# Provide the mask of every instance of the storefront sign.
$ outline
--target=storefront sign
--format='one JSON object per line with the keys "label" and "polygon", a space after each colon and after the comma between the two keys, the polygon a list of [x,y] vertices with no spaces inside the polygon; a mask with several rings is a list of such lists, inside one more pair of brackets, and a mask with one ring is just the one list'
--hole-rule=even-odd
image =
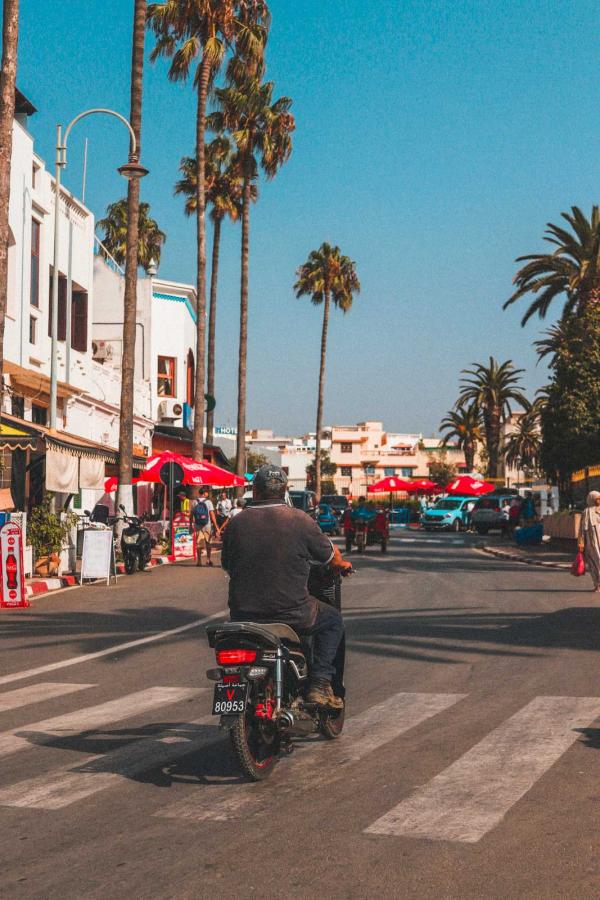
{"label": "storefront sign", "polygon": [[190,527],[189,517],[183,513],[179,513],[174,516],[172,531],[172,555],[175,560],[180,559],[194,559],[196,554],[195,535],[191,532]]}
{"label": "storefront sign", "polygon": [[116,577],[116,571],[112,529],[89,529],[84,531],[80,582],[83,583],[84,579],[106,579],[108,585],[112,574]]}
{"label": "storefront sign", "polygon": [[26,596],[23,566],[23,544],[21,528],[16,523],[9,522],[0,529],[0,548],[1,582],[0,607],[8,608],[25,607],[29,606]]}

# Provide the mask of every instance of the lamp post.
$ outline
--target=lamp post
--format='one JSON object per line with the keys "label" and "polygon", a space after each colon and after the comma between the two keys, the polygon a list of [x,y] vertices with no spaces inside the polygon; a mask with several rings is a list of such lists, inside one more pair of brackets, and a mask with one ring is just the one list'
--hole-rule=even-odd
{"label": "lamp post", "polygon": [[[127,180],[139,179],[148,174],[148,170],[141,166],[138,159],[136,138],[130,123],[124,116],[110,109],[94,108],[81,113],[70,122],[63,135],[61,125],[57,125],[57,136],[55,174],[55,204],[52,293],[51,348],[50,403],[50,430],[56,430],[58,373],[57,347],[58,337],[58,298],[59,276],[61,171],[67,164],[67,144],[69,135],[74,125],[83,118],[96,113],[111,115],[121,121],[127,128],[130,134],[130,149],[128,162],[117,170]],[[70,341],[71,337],[68,333],[65,340]]]}

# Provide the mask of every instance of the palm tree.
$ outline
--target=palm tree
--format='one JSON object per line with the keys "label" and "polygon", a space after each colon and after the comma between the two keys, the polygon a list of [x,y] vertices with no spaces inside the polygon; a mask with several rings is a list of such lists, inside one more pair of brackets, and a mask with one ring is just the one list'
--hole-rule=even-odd
{"label": "palm tree", "polygon": [[19,34],[19,0],[4,0],[3,7],[2,55],[0,75],[0,405],[2,400],[4,388],[3,365],[4,330],[7,300],[8,278],[9,210],[11,160],[12,154],[12,139],[15,104],[18,38]]}
{"label": "palm tree", "polygon": [[[126,243],[128,230],[127,199],[122,199],[109,205],[104,219],[99,220],[97,224],[104,232],[102,239],[102,244],[120,266],[126,261]],[[166,235],[160,229],[156,221],[150,217],[150,205],[143,201],[139,204],[138,227],[138,252],[136,270],[140,265],[147,273],[152,263],[159,264],[163,245],[166,241]]]}
{"label": "palm tree", "polygon": [[594,204],[589,221],[578,207],[572,206],[572,213],[561,213],[574,234],[561,227],[548,223],[544,240],[557,247],[552,253],[521,256],[516,261],[526,263],[517,273],[513,282],[516,286],[516,290],[504,305],[504,309],[528,293],[536,296],[523,317],[522,326],[535,314],[544,318],[554,298],[562,294],[567,298],[561,316],[566,317],[572,314],[582,314],[592,305],[600,303],[600,208]]}
{"label": "palm tree", "polygon": [[[243,178],[240,315],[236,473],[243,476],[245,469],[245,442],[247,375],[247,343],[249,275],[250,208],[252,201],[252,186],[260,164],[267,178],[273,178],[290,156],[292,149],[291,135],[294,129],[294,116],[289,112],[292,102],[290,98],[282,97],[273,101],[274,82],[261,82],[259,75],[251,74],[224,88],[214,90],[219,109],[208,115],[207,126],[216,133],[230,131],[236,146]],[[250,70],[259,71],[260,67],[254,66]]]}
{"label": "palm tree", "polygon": [[466,466],[469,472],[473,472],[478,444],[482,441],[481,412],[475,403],[468,406],[461,405],[450,411],[440,424],[440,431],[445,432],[444,439],[444,446],[452,439],[456,439],[458,447],[464,451]]}
{"label": "palm tree", "polygon": [[502,424],[511,413],[511,403],[515,402],[525,409],[529,409],[529,404],[519,387],[520,377],[524,370],[515,368],[511,360],[500,364],[491,356],[488,365],[473,363],[473,369],[462,371],[468,377],[462,379],[462,387],[457,406],[464,406],[474,403],[481,411],[484,428],[488,464],[487,475],[491,478],[498,478]]}
{"label": "palm tree", "polygon": [[[119,431],[118,505],[123,505],[130,515],[133,511],[132,485],[133,467],[133,434],[135,355],[140,221],[140,186],[138,178],[129,179],[126,206],[124,201],[122,213],[126,225],[124,244],[125,277],[124,294],[121,385]],[[147,0],[134,0],[134,9],[130,97],[130,122],[136,141],[136,151],[139,159],[141,148],[143,77]]]}
{"label": "palm tree", "polygon": [[153,61],[162,56],[171,59],[169,78],[174,81],[187,80],[195,63],[194,86],[197,91],[196,134],[196,157],[199,176],[196,182],[197,255],[197,323],[196,382],[194,412],[193,457],[203,459],[203,442],[205,386],[206,244],[205,149],[206,111],[209,88],[219,70],[228,47],[235,44],[246,57],[261,56],[269,24],[269,10],[264,0],[164,0],[148,6],[148,22],[158,40],[151,56]]}
{"label": "palm tree", "polygon": [[[210,296],[208,328],[207,369],[207,396],[215,398],[215,352],[217,295],[221,232],[223,220],[227,217],[236,222],[241,214],[243,180],[237,158],[234,154],[231,140],[226,135],[219,135],[206,147],[205,180],[206,203],[212,206],[213,236]],[[187,215],[192,215],[196,208],[196,195],[197,163],[193,157],[186,157],[181,160],[180,170],[183,177],[175,184],[175,193],[186,196],[185,210]],[[212,445],[214,429],[214,409],[207,403],[207,427],[206,442]],[[256,188],[253,184],[253,200],[256,200]]]}
{"label": "palm tree", "polygon": [[360,291],[360,284],[356,272],[355,263],[346,256],[342,255],[339,247],[323,243],[319,249],[311,251],[306,262],[297,270],[297,280],[294,287],[297,297],[310,296],[312,303],[316,305],[323,305],[323,315],[316,426],[315,477],[315,491],[319,499],[321,491],[321,438],[323,423],[325,372],[328,328],[331,301],[345,313],[351,308],[353,296]]}
{"label": "palm tree", "polygon": [[517,431],[509,436],[504,448],[505,457],[508,464],[512,466],[518,466],[524,470],[535,471],[538,467],[541,448],[539,412],[532,406],[530,410],[521,416],[518,423]]}

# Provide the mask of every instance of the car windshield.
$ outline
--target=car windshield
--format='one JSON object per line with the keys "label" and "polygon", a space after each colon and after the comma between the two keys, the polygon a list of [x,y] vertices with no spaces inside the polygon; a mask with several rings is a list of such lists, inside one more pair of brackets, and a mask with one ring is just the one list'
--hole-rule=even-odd
{"label": "car windshield", "polygon": [[323,498],[323,502],[328,505],[336,509],[344,509],[348,507],[348,501],[346,497],[339,495],[325,495]]}
{"label": "car windshield", "polygon": [[502,505],[502,500],[498,497],[490,498],[492,497],[485,497],[487,498],[482,498],[477,502],[476,507],[478,509],[496,509]]}
{"label": "car windshield", "polygon": [[295,494],[290,491],[290,498],[294,506],[299,509],[303,509],[304,504],[303,501],[303,494]]}
{"label": "car windshield", "polygon": [[438,510],[451,510],[460,509],[462,501],[449,499],[445,499],[438,502],[433,509]]}

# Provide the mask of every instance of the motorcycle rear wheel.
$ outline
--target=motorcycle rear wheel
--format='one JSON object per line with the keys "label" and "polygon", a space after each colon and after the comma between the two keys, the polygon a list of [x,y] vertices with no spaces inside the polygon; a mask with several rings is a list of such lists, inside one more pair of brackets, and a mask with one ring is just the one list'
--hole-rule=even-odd
{"label": "motorcycle rear wheel", "polygon": [[262,780],[270,775],[277,761],[280,745],[280,739],[277,734],[268,732],[263,721],[255,717],[253,706],[249,703],[244,714],[239,715],[236,722],[230,731],[234,752],[245,776],[252,781],[258,781]]}
{"label": "motorcycle rear wheel", "polygon": [[320,731],[328,740],[333,740],[339,737],[343,730],[345,717],[345,707],[338,711],[329,712],[322,714],[320,725]]}

